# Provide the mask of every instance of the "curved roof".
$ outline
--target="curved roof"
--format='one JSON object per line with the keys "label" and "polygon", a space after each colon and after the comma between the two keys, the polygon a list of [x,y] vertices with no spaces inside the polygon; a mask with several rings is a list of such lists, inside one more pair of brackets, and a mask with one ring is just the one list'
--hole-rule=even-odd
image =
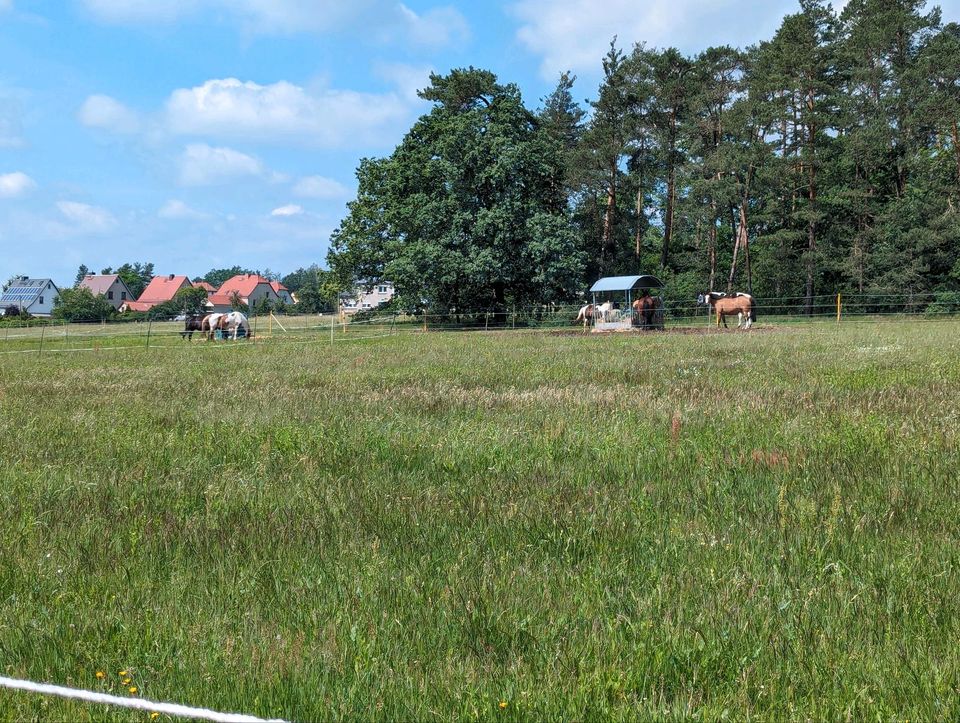
{"label": "curved roof", "polygon": [[659,279],[651,275],[640,275],[636,276],[603,277],[594,283],[590,290],[591,293],[602,292],[621,291],[634,290],[648,288],[661,288],[665,285]]}

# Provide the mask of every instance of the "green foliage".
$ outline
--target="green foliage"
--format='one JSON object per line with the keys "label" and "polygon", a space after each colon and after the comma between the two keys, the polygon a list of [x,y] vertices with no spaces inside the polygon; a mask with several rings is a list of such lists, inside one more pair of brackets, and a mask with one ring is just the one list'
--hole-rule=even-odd
{"label": "green foliage", "polygon": [[101,321],[114,318],[117,314],[117,310],[101,295],[95,295],[87,288],[73,288],[71,289],[61,289],[58,297],[55,301],[52,316],[56,319],[74,322],[84,322]]}
{"label": "green foliage", "polygon": [[431,86],[420,95],[437,103],[430,113],[420,118],[389,159],[364,159],[358,169],[359,195],[349,205],[350,213],[335,233],[328,258],[339,290],[388,278],[403,295],[425,301],[433,307],[483,308],[577,294],[582,284],[585,261],[566,222],[563,151],[524,106],[516,86],[499,84],[490,72],[471,69],[431,76]]}
{"label": "green foliage", "polygon": [[[154,263],[146,263],[136,262],[134,263],[126,263],[115,269],[108,267],[101,270],[100,274],[117,274],[126,285],[131,293],[133,299],[138,299],[147,285],[154,276]],[[80,268],[86,268],[84,265]]]}
{"label": "green foliage", "polygon": [[236,275],[249,274],[257,273],[255,271],[238,266],[235,266],[230,268],[212,269],[203,276],[202,280],[218,288],[226,281]]}

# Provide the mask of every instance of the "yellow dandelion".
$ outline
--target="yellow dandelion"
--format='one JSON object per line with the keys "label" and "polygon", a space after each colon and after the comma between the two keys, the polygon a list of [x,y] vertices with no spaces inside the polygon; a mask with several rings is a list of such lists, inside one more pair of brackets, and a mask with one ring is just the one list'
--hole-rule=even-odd
{"label": "yellow dandelion", "polygon": [[122,670],[118,672],[118,675],[122,677],[126,677],[128,675],[128,671],[126,670]]}
{"label": "yellow dandelion", "polygon": [[150,717],[152,720],[158,718],[160,714],[158,713],[160,712],[152,712],[150,716]]}
{"label": "yellow dandelion", "polygon": [[499,703],[499,708],[502,710],[507,708],[508,704],[506,701],[501,700]]}
{"label": "yellow dandelion", "polygon": [[129,693],[135,695],[138,691],[137,687],[131,685],[128,689]]}
{"label": "yellow dandelion", "polygon": [[132,679],[128,677],[127,677],[123,679],[122,682],[124,685],[128,685],[132,683]]}
{"label": "yellow dandelion", "polygon": [[105,673],[102,671],[96,671],[95,676],[96,678],[101,680],[105,678]]}

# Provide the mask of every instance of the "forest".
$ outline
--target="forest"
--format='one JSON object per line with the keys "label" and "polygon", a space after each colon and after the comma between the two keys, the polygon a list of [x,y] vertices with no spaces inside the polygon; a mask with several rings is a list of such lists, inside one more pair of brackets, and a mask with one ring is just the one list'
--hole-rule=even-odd
{"label": "forest", "polygon": [[603,78],[592,99],[580,103],[574,77],[567,72],[535,111],[527,109],[515,84],[502,84],[491,72],[469,68],[435,76],[420,96],[435,103],[388,158],[363,160],[358,170],[359,192],[334,238],[328,262],[343,283],[391,278],[402,295],[438,305],[491,306],[573,300],[598,276],[641,273],[660,274],[675,298],[708,289],[748,291],[767,299],[792,300],[810,311],[817,295],[838,293],[917,294],[960,290],[960,27],[922,0],[850,0],[839,13],[822,0],[800,0],[798,11],[785,17],[773,37],[748,48],[710,47],[691,57],[673,48],[623,47],[615,37],[602,60]]}

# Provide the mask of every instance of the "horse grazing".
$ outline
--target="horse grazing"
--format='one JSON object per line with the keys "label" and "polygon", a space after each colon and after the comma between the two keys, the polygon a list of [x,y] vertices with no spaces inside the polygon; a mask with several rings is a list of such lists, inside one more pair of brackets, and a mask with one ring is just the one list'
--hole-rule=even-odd
{"label": "horse grazing", "polygon": [[251,338],[249,323],[247,317],[242,313],[238,311],[234,311],[222,316],[219,323],[219,327],[225,336],[229,333],[232,340],[236,340],[238,336],[238,332],[242,330],[244,338]]}
{"label": "horse grazing", "polygon": [[632,303],[632,308],[639,325],[643,329],[651,329],[662,328],[662,324],[658,323],[658,311],[662,308],[659,298],[653,296],[648,293],[645,293]]}
{"label": "horse grazing", "polygon": [[608,301],[596,307],[596,312],[597,316],[601,321],[606,322],[615,318],[616,312],[613,302]]}
{"label": "horse grazing", "polygon": [[203,322],[205,317],[194,315],[190,315],[185,320],[184,330],[180,332],[181,337],[182,339],[186,338],[192,341],[192,339],[194,332],[203,332]]}
{"label": "horse grazing", "polygon": [[205,316],[201,321],[201,325],[200,330],[208,340],[213,340],[217,329],[220,328],[220,320],[226,315],[222,313],[212,313]]}
{"label": "horse grazing", "polygon": [[749,329],[756,320],[755,304],[752,295],[740,292],[736,292],[729,296],[721,292],[709,292],[698,295],[698,303],[712,306],[716,317],[716,324],[719,329],[722,320],[724,328],[729,328],[724,317],[736,314],[738,318],[738,328]]}

